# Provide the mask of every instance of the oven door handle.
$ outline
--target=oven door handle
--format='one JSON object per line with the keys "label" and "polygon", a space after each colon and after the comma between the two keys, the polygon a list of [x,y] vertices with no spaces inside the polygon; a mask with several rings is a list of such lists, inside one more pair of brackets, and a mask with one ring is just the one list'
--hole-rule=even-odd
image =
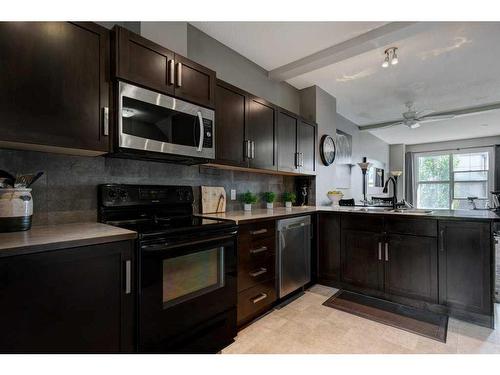
{"label": "oven door handle", "polygon": [[199,110],[197,113],[198,121],[199,119],[199,124],[200,138],[198,146],[197,151],[200,152],[203,150],[204,136],[204,127],[202,114]]}
{"label": "oven door handle", "polygon": [[212,237],[199,240],[179,243],[173,243],[173,244],[166,242],[161,244],[143,245],[140,247],[142,251],[153,252],[157,252],[167,250],[194,245],[215,241],[219,241],[223,240],[232,239],[237,232],[235,231],[227,235],[219,236]]}

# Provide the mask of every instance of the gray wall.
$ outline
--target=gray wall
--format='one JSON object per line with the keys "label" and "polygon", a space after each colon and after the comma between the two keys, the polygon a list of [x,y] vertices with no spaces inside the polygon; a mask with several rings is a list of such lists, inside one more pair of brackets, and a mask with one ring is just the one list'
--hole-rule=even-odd
{"label": "gray wall", "polygon": [[[344,190],[346,197],[351,197],[358,201],[362,198],[362,190],[363,184],[362,173],[357,163],[362,161],[363,156],[368,158],[366,159],[380,162],[385,170],[387,179],[389,166],[389,145],[385,142],[368,132],[359,131],[358,125],[338,114],[337,115],[337,128],[352,136],[352,150],[353,152],[352,161],[354,165],[350,168],[351,180],[351,188]],[[373,195],[381,197],[383,188],[373,188],[367,188],[367,193],[368,197]],[[341,173],[347,173],[347,169],[343,169]],[[332,185],[336,182],[332,180]]]}
{"label": "gray wall", "polygon": [[[178,185],[187,185],[195,187],[195,212],[199,212],[199,185],[224,186],[228,195],[227,211],[243,209],[240,201],[230,201],[229,193],[230,189],[237,189],[238,195],[247,190],[257,193],[268,191],[276,191],[281,202],[281,195],[285,190],[294,191],[294,178],[289,177],[228,171],[199,166],[186,166],[148,161],[143,161],[105,157],[91,157],[71,156],[38,152],[6,150],[0,150],[0,169],[7,170],[14,174],[41,171],[45,172],[42,178],[33,185],[34,210],[34,224],[38,225],[90,221],[97,221],[97,184],[112,183]],[[265,202],[261,199],[254,207],[265,207]]]}
{"label": "gray wall", "polygon": [[96,22],[96,23],[109,29],[113,28],[115,26],[113,25],[118,25],[128,29],[133,32],[139,34],[140,34],[141,30],[141,22],[124,22],[108,21],[106,22]]}
{"label": "gray wall", "polygon": [[195,61],[216,71],[218,78],[243,89],[255,95],[268,100],[275,104],[299,114],[300,105],[299,91],[286,83],[273,81],[268,78],[266,70],[236,52],[188,23],[187,34],[187,57]]}
{"label": "gray wall", "polygon": [[[346,198],[353,198],[359,201],[362,197],[362,174],[359,166],[341,165],[334,162],[331,166],[324,166],[319,155],[319,142],[324,134],[335,136],[337,128],[352,136],[352,149],[353,155],[352,160],[353,164],[362,161],[362,157],[366,157],[370,160],[379,162],[378,167],[383,167],[388,173],[389,163],[389,144],[367,132],[359,132],[359,126],[337,113],[337,106],[336,99],[328,93],[317,86],[314,86],[301,90],[301,115],[318,123],[317,174],[315,184],[315,196],[317,205],[331,204],[327,197],[327,192],[331,190],[342,190]],[[368,195],[382,196],[382,188],[367,188]]]}
{"label": "gray wall", "polygon": [[187,56],[187,30],[188,22],[141,22],[141,35],[175,52],[184,56]]}

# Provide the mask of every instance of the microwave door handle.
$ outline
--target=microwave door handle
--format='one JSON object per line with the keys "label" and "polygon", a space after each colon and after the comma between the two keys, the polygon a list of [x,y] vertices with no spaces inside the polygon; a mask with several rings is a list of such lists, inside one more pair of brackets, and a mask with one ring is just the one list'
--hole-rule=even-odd
{"label": "microwave door handle", "polygon": [[197,150],[199,152],[201,152],[203,148],[204,136],[204,128],[203,119],[202,115],[200,111],[198,111],[197,114],[199,122],[200,138]]}

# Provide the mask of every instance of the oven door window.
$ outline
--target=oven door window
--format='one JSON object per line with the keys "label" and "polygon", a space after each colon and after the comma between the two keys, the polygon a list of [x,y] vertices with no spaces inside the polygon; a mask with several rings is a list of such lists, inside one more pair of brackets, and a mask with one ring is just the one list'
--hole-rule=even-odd
{"label": "oven door window", "polygon": [[195,115],[188,114],[161,106],[155,105],[131,98],[122,96],[122,129],[123,133],[142,138],[161,142],[193,147],[199,146],[200,132],[199,118]]}
{"label": "oven door window", "polygon": [[224,286],[224,247],[220,247],[180,256],[163,260],[163,308],[165,309],[213,291]]}

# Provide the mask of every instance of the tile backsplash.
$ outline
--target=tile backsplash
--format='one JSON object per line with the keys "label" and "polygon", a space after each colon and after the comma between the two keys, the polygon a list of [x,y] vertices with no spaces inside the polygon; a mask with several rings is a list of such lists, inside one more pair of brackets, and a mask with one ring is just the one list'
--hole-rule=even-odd
{"label": "tile backsplash", "polygon": [[[270,175],[218,169],[202,166],[187,166],[157,162],[107,157],[88,157],[63,155],[37,152],[0,149],[0,168],[15,174],[44,171],[44,175],[33,185],[34,212],[33,225],[39,225],[65,223],[97,220],[97,185],[106,183],[177,185],[193,185],[195,196],[194,212],[200,212],[200,186],[224,186],[228,198],[227,211],[239,210],[243,208],[238,195],[248,190],[259,194],[266,191],[275,191],[280,201],[283,191],[295,191],[295,177]],[[238,200],[230,201],[230,189],[237,189]],[[256,206],[265,208],[265,202],[261,199]]]}

